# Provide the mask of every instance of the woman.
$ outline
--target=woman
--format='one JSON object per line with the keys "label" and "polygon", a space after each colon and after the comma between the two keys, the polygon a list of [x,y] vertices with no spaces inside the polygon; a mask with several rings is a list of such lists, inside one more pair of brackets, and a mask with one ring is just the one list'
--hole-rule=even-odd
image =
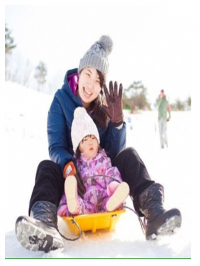
{"label": "woman", "polygon": [[[73,161],[73,151],[71,137],[71,128],[74,110],[79,106],[84,107],[91,116],[98,129],[100,137],[100,144],[112,161],[112,165],[118,168],[124,182],[128,183],[130,189],[130,193],[135,209],[140,216],[144,216],[147,221],[146,230],[145,234],[147,239],[155,238],[157,234],[167,234],[173,231],[176,227],[181,225],[181,215],[179,209],[174,209],[167,211],[163,208],[164,193],[163,186],[155,182],[151,179],[143,162],[136,151],[132,148],[125,148],[126,144],[126,125],[123,120],[122,101],[122,85],[119,86],[119,93],[117,83],[109,82],[109,94],[105,85],[106,75],[108,72],[108,55],[112,50],[113,44],[111,39],[107,36],[102,36],[99,41],[95,42],[80,61],[79,68],[67,71],[62,88],[56,92],[48,114],[48,130],[49,152],[52,161],[43,161],[39,164],[36,175],[36,179],[29,205],[29,216],[22,216],[17,219],[16,224],[16,234],[18,239],[22,246],[30,250],[43,250],[47,252],[50,250],[64,247],[64,243],[57,230],[57,209],[64,190],[64,175],[65,179],[69,173],[68,164]],[[105,92],[106,102],[103,96],[103,87]],[[40,238],[40,241],[34,242],[34,238],[36,239]]]}

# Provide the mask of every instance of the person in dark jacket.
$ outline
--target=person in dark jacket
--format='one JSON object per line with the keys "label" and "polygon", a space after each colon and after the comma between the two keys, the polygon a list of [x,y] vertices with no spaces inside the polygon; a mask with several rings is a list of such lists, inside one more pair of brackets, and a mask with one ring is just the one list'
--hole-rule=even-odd
{"label": "person in dark jacket", "polygon": [[[100,145],[111,159],[112,165],[117,167],[120,172],[123,181],[129,184],[130,190],[130,196],[133,201],[134,208],[140,217],[144,216],[147,221],[145,233],[146,239],[155,239],[157,235],[166,234],[173,232],[175,228],[181,226],[181,212],[177,209],[173,209],[166,211],[163,206],[164,196],[164,189],[162,185],[152,180],[151,179],[144,163],[134,148],[130,147],[126,149],[126,125],[123,119],[123,113],[122,98],[123,86],[111,81],[109,84],[109,93],[106,84],[106,76],[109,68],[108,57],[113,47],[113,42],[109,36],[102,36],[99,40],[93,44],[80,61],[79,68],[67,71],[62,88],[56,92],[48,114],[48,131],[49,153],[51,160],[42,161],[38,166],[35,183],[31,197],[29,207],[29,216],[21,216],[17,218],[15,229],[17,238],[23,247],[29,250],[42,250],[47,251],[59,248],[64,248],[64,243],[59,233],[57,226],[57,208],[64,192],[64,182],[71,170],[71,165],[73,165],[73,149],[71,137],[71,129],[74,111],[79,106],[84,107],[92,118],[97,127],[100,138]],[[34,243],[33,239],[39,240]]]}

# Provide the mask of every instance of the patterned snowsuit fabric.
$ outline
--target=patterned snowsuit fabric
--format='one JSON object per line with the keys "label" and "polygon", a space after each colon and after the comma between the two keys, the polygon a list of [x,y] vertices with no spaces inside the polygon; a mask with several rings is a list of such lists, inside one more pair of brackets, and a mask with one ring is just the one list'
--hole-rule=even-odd
{"label": "patterned snowsuit fabric", "polygon": [[[83,153],[80,159],[76,159],[76,163],[79,170],[82,176],[84,185],[86,189],[86,192],[83,199],[80,197],[78,197],[79,202],[79,206],[78,211],[75,215],[94,213],[102,212],[106,212],[106,204],[111,195],[109,197],[108,193],[107,188],[110,183],[114,181],[121,183],[122,181],[120,173],[116,167],[112,167],[110,158],[106,154],[102,148],[93,158],[89,160]],[[69,212],[67,207],[66,198],[65,194],[63,194],[58,209],[58,215],[63,216],[71,216]]]}

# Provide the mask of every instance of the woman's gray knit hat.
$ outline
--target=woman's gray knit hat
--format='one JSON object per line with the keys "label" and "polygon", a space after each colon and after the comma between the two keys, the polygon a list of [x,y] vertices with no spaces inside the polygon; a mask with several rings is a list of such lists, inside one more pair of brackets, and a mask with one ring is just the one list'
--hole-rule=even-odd
{"label": "woman's gray knit hat", "polygon": [[100,41],[95,42],[91,47],[85,54],[83,58],[80,60],[79,69],[78,67],[78,72],[79,74],[81,70],[86,67],[93,67],[100,71],[101,73],[106,74],[108,73],[109,64],[108,61],[108,56],[111,52],[113,47],[113,43],[112,39],[108,36],[103,35],[99,40]]}

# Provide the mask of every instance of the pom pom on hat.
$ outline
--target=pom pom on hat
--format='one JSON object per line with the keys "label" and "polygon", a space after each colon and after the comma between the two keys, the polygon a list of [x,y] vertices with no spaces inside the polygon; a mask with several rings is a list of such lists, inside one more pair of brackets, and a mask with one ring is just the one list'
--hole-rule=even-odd
{"label": "pom pom on hat", "polygon": [[93,67],[100,71],[101,73],[106,74],[108,73],[109,64],[108,60],[108,56],[111,52],[113,48],[113,42],[111,38],[108,36],[104,35],[98,40],[100,41],[95,42],[91,47],[85,54],[81,60],[79,65],[78,72],[80,73],[81,70],[86,67]]}
{"label": "pom pom on hat", "polygon": [[85,136],[90,135],[94,135],[97,139],[98,143],[100,143],[99,134],[96,126],[92,119],[88,114],[85,108],[81,107],[77,107],[74,112],[74,118],[72,124],[71,131],[71,135],[74,153],[77,149],[79,145],[79,144]]}
{"label": "pom pom on hat", "polygon": [[108,36],[102,35],[99,41],[99,42],[102,46],[102,47],[105,51],[108,56],[111,52],[113,48],[113,43],[112,39]]}
{"label": "pom pom on hat", "polygon": [[74,112],[74,119],[81,119],[82,118],[83,119],[87,114],[87,112],[85,108],[81,107],[77,107]]}

